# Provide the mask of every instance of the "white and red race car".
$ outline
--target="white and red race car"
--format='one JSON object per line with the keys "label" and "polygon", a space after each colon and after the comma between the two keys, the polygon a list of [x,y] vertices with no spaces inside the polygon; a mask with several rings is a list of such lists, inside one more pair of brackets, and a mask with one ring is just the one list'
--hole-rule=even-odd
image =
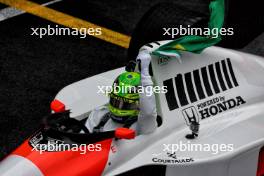
{"label": "white and red race car", "polygon": [[[188,176],[192,175],[201,176],[264,176],[264,78],[264,58],[233,50],[216,47],[209,47],[200,54],[195,54],[183,51],[180,60],[175,58],[152,56],[152,64],[153,80],[157,86],[167,86],[167,92],[156,95],[159,125],[155,132],[145,135],[134,136],[133,130],[121,128],[114,131],[93,134],[75,133],[73,129],[67,131],[57,128],[52,121],[57,116],[68,116],[82,129],[82,122],[94,108],[108,103],[108,97],[103,94],[98,94],[98,86],[111,86],[114,79],[126,69],[124,67],[109,71],[74,83],[62,89],[57,95],[52,103],[52,110],[59,113],[52,114],[45,120],[49,125],[34,134],[0,163],[0,170],[1,176],[12,176],[16,175],[27,176],[51,176],[65,175],[69,176],[106,175],[145,175]],[[74,151],[44,151],[40,152],[32,149],[39,143],[45,144],[55,140],[65,143],[94,144],[100,144],[102,151],[90,151],[84,154]],[[191,141],[185,137],[190,131],[189,126],[192,120],[199,122],[200,126],[199,136]],[[168,41],[150,43],[146,47],[151,51]],[[184,150],[175,149],[180,144],[199,147],[194,149],[188,148]],[[200,150],[199,146],[203,148],[205,150]]]}

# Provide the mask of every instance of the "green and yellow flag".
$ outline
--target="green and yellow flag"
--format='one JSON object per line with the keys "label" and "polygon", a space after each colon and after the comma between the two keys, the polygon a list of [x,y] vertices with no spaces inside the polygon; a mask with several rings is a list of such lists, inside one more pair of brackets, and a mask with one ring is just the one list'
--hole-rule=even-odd
{"label": "green and yellow flag", "polygon": [[[222,27],[224,22],[225,10],[225,5],[224,0],[212,0],[210,3],[209,7],[210,13],[210,19],[208,25],[209,31],[211,31],[208,36],[198,36],[194,35],[184,36],[159,47],[159,48],[154,51],[153,52],[154,55],[164,55],[180,57],[180,52],[178,51],[187,51],[195,53],[201,53],[205,48],[209,47],[218,43],[221,39],[220,31]],[[217,37],[215,37],[212,33],[212,29],[213,31],[216,27],[218,32]]]}

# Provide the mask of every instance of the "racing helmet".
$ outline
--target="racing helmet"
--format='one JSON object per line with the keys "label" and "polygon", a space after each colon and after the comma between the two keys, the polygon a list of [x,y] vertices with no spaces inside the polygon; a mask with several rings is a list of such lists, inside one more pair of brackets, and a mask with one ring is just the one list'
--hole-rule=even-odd
{"label": "racing helmet", "polygon": [[113,84],[111,92],[109,96],[110,96],[110,100],[108,106],[109,110],[111,113],[111,118],[115,121],[121,123],[126,123],[127,121],[131,121],[136,120],[139,112],[139,98],[138,87],[140,84],[140,74],[137,72],[124,72],[117,77]]}

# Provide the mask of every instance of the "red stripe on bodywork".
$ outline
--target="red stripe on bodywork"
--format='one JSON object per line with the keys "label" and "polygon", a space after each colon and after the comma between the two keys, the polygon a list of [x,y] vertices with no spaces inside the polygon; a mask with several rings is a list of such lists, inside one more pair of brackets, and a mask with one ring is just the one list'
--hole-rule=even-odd
{"label": "red stripe on bodywork", "polygon": [[42,172],[46,176],[89,176],[87,175],[94,176],[100,176],[103,172],[108,160],[109,153],[112,141],[112,139],[108,139],[94,144],[101,144],[102,151],[87,151],[86,154],[80,154],[81,151],[73,151],[51,152],[43,152],[41,155],[39,151],[32,151],[32,147],[29,144],[27,140],[11,154],[21,155],[22,156],[32,161]]}

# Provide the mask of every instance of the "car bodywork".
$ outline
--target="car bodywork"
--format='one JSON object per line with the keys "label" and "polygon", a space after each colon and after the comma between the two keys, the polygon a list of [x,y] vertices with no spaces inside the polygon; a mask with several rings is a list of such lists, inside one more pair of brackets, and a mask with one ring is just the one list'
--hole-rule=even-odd
{"label": "car bodywork", "polygon": [[[131,140],[120,139],[122,140],[108,139],[100,142],[103,146],[103,150],[97,153],[93,152],[84,155],[68,152],[52,152],[42,154],[32,153],[28,140],[1,162],[0,167],[1,175],[7,176],[12,175],[62,175],[66,173],[70,175],[116,175],[128,172],[132,170],[146,166],[158,167],[163,165],[166,169],[163,174],[167,176],[177,175],[182,176],[194,175],[201,176],[207,175],[222,176],[252,176],[263,171],[263,162],[259,164],[260,151],[264,144],[264,78],[264,58],[242,52],[216,47],[209,47],[200,54],[195,54],[183,51],[180,59],[166,56],[162,57],[152,56],[152,71],[154,84],[160,86],[167,86],[167,93],[156,94],[157,111],[163,122],[152,134],[140,135]],[[100,92],[98,86],[111,86],[113,80],[126,69],[122,67],[77,82],[65,87],[56,95],[55,99],[63,103],[66,109],[72,110],[70,116],[79,120],[85,119],[94,108],[108,103],[108,98],[104,93]],[[164,146],[171,146],[180,142],[191,144],[206,144],[211,145],[232,144],[232,151],[220,151],[216,153],[209,151],[183,151],[169,152]],[[189,126],[191,119],[195,119],[200,125],[200,133],[196,139],[188,140],[184,137],[190,132]],[[144,48],[151,51],[168,41],[149,43]]]}

